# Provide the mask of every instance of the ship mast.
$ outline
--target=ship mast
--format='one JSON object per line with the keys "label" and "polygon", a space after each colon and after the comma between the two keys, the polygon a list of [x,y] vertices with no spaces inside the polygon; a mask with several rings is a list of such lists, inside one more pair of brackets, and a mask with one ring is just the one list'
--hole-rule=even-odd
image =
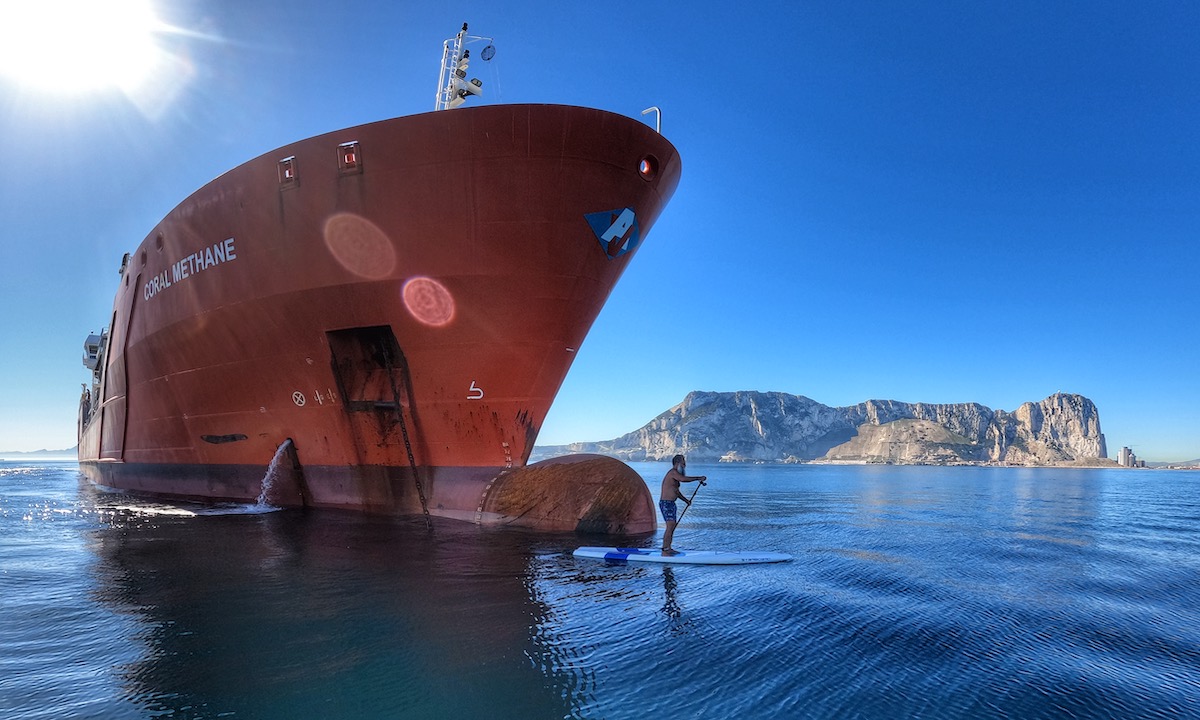
{"label": "ship mast", "polygon": [[442,60],[435,106],[435,111],[455,108],[463,104],[469,96],[482,94],[482,82],[476,78],[467,79],[467,69],[471,59],[470,50],[463,47],[470,42],[486,40],[488,44],[480,53],[480,57],[486,62],[491,60],[495,53],[492,37],[467,35],[468,26],[465,22],[456,37],[444,41]]}

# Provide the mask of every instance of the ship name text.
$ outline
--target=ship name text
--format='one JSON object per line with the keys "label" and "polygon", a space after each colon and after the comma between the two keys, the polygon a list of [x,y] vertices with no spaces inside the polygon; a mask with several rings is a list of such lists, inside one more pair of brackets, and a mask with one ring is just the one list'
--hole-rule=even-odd
{"label": "ship name text", "polygon": [[237,258],[234,238],[231,237],[223,241],[186,256],[150,279],[144,286],[143,297],[148,300],[179,282],[210,268]]}

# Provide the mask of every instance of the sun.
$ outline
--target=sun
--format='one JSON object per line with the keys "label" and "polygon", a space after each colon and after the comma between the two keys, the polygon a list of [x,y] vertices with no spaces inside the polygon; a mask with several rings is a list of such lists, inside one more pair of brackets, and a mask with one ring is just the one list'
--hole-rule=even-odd
{"label": "sun", "polygon": [[76,94],[114,89],[132,93],[146,80],[162,54],[155,42],[155,36],[161,27],[149,0],[0,0],[0,75],[29,89],[56,94]]}

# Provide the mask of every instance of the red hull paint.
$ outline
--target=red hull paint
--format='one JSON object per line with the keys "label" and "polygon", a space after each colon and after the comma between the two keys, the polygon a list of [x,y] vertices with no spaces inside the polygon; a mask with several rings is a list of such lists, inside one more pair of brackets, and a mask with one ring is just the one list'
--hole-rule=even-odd
{"label": "red hull paint", "polygon": [[[431,513],[480,521],[487,488],[522,468],[574,355],[619,277],[678,184],[681,163],[672,145],[644,124],[611,113],[576,107],[527,105],[478,107],[388,120],[310,138],[247,162],[199,189],[162,220],[130,257],[117,293],[95,410],[80,426],[80,461],[86,473],[107,486],[155,494],[227,500],[254,500],[276,449],[291,438],[297,466],[285,502],[393,513],[422,512],[413,473],[423,482]],[[653,530],[653,506],[613,523],[636,532]]]}

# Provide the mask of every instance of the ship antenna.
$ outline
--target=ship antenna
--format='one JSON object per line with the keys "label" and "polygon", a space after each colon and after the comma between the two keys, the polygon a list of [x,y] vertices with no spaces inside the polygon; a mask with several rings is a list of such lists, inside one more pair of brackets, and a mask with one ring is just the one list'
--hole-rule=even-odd
{"label": "ship antenna", "polygon": [[456,37],[445,40],[443,44],[443,54],[439,76],[435,107],[435,111],[457,108],[463,104],[468,97],[482,94],[482,82],[476,78],[467,79],[467,69],[471,59],[470,50],[463,46],[470,42],[486,40],[488,44],[478,55],[486,62],[496,55],[492,37],[467,35],[468,26],[465,22]]}

